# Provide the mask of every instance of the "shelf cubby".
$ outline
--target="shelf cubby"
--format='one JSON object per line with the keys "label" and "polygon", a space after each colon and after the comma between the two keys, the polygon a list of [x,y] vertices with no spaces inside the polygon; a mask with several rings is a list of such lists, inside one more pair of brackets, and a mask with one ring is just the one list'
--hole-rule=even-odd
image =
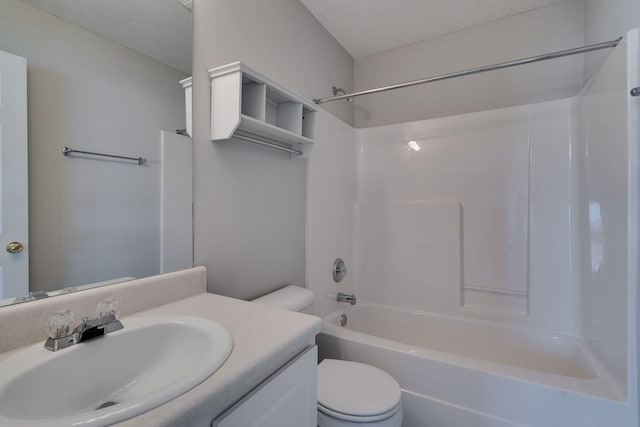
{"label": "shelf cubby", "polygon": [[302,157],[308,157],[310,144],[314,142],[316,108],[311,102],[295,94],[240,63],[237,62],[209,70],[211,82],[211,141],[231,140],[234,136],[248,136],[303,152]]}

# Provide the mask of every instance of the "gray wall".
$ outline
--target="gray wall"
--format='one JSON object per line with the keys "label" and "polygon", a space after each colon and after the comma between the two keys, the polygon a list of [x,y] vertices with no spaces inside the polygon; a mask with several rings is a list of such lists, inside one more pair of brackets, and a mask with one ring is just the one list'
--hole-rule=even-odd
{"label": "gray wall", "polygon": [[[94,34],[14,0],[2,0],[0,7],[0,49],[25,57],[28,63],[30,250],[31,290],[47,290],[123,276],[142,277],[160,272],[160,130],[184,127],[184,95],[178,82],[184,74]],[[83,150],[147,157],[150,165],[143,167],[127,162],[62,157],[61,152],[64,145]]]}
{"label": "gray wall", "polygon": [[[271,0],[258,2],[245,0],[194,0],[194,149],[195,167],[194,255],[196,264],[207,265],[209,290],[231,296],[251,298],[288,283],[304,283],[304,207],[306,162],[241,141],[209,142],[209,84],[206,70],[239,60],[308,98],[326,96],[333,85],[356,90],[583,45],[585,41],[585,1],[567,0],[550,6],[354,61],[299,2],[294,0]],[[345,102],[324,104],[324,108],[348,123],[353,119],[359,128],[524,104],[574,95],[583,87],[584,57],[578,56],[545,63],[456,80],[439,85],[359,98],[353,109]]]}
{"label": "gray wall", "polygon": [[[554,51],[612,40],[625,35],[627,30],[640,26],[640,2],[636,0],[566,0],[549,6],[442,36],[354,60],[354,81],[356,90],[362,90]],[[566,58],[406,89],[357,98],[354,108],[354,122],[357,127],[370,127],[425,119],[525,104],[573,96],[577,94],[611,51],[606,50]]]}
{"label": "gray wall", "polygon": [[[212,143],[209,139],[210,112],[208,69],[239,60],[288,88],[308,98],[326,96],[333,85],[352,89],[352,58],[297,0],[250,1],[246,0],[195,0],[193,8],[194,24],[194,182],[194,253],[195,263],[208,267],[208,289],[213,292],[246,299],[255,297],[285,284],[305,284],[305,217],[307,161],[273,150],[237,140]],[[351,122],[351,106],[345,102],[328,105],[327,109],[347,122]]]}
{"label": "gray wall", "polygon": [[[585,43],[590,44],[611,40],[621,36],[625,36],[627,31],[633,28],[640,27],[640,1],[636,0],[585,0]],[[586,80],[590,79],[601,63],[604,58],[609,54],[609,51],[604,51],[591,54],[586,57],[584,74]]]}
{"label": "gray wall", "polygon": [[[362,90],[501,62],[583,45],[584,39],[584,6],[582,0],[567,0],[553,5],[449,34],[358,59],[354,63],[355,90]],[[581,89],[583,81],[583,56],[566,58],[519,67],[378,94],[359,97],[355,103],[354,119],[356,127],[369,127],[492,109],[562,98],[574,95]]]}

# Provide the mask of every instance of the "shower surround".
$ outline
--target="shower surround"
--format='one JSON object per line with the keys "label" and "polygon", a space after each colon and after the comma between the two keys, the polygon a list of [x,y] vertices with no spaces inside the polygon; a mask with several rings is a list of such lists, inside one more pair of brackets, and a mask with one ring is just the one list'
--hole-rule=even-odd
{"label": "shower surround", "polygon": [[[327,317],[325,331],[319,338],[321,356],[363,361],[389,371],[402,385],[406,427],[426,425],[449,426],[638,426],[637,342],[638,140],[638,98],[629,97],[629,89],[640,84],[638,69],[638,31],[630,31],[579,95],[568,99],[354,131],[357,163],[355,198],[351,208],[354,228],[351,283],[322,288],[314,277],[315,263],[310,259],[309,287],[316,292],[316,313]],[[310,165],[308,255],[318,254],[315,226],[313,156]],[[336,291],[356,291],[358,306],[349,309],[328,302]],[[345,312],[351,320],[343,328],[336,317]]]}

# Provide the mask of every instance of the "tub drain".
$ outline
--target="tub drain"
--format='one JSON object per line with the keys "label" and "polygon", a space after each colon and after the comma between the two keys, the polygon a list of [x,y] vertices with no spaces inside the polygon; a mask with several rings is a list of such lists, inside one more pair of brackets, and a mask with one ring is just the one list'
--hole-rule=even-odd
{"label": "tub drain", "polygon": [[348,320],[346,314],[342,314],[340,317],[340,323],[343,327],[347,325]]}

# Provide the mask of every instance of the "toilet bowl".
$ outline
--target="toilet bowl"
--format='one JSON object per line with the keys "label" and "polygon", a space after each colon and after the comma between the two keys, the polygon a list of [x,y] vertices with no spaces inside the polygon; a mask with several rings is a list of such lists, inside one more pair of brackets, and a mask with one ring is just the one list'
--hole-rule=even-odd
{"label": "toilet bowl", "polygon": [[[382,370],[366,364],[355,362],[331,359],[325,359],[318,366],[318,395],[317,410],[319,427],[400,427],[402,422],[401,395],[400,386],[394,378]],[[307,289],[295,286],[288,286],[252,301],[254,302],[290,310],[309,313],[313,300],[313,293]]]}

